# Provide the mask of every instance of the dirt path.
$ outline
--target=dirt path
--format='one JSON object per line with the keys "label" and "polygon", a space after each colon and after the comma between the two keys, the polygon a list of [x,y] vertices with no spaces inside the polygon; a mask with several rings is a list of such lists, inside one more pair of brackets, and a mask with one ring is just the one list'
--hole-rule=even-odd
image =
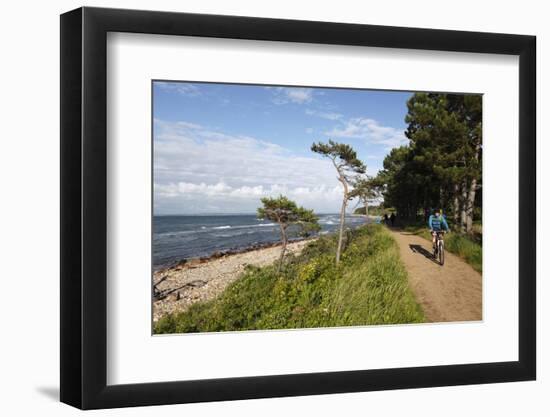
{"label": "dirt path", "polygon": [[476,271],[462,259],[448,252],[445,253],[445,265],[442,267],[433,260],[431,252],[431,242],[421,237],[402,231],[390,231],[399,245],[401,258],[407,269],[411,287],[418,301],[422,306],[428,322],[465,321],[477,321],[482,320],[482,278],[480,273]]}

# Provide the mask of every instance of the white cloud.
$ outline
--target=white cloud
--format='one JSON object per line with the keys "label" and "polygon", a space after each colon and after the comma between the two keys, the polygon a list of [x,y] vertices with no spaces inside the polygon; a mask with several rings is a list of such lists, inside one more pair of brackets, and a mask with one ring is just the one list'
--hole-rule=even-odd
{"label": "white cloud", "polygon": [[367,143],[383,145],[388,150],[409,143],[403,131],[392,127],[382,126],[376,120],[368,118],[352,118],[340,125],[324,133],[331,138],[356,138],[365,140]]}
{"label": "white cloud", "polygon": [[291,101],[297,103],[303,103],[310,102],[312,99],[312,90],[306,89],[288,89],[286,90],[285,91],[287,96],[290,100]]}
{"label": "white cloud", "polygon": [[342,114],[334,112],[326,112],[309,109],[306,109],[305,113],[308,115],[312,116],[316,116],[325,119],[334,121],[340,119],[344,116]]}
{"label": "white cloud", "polygon": [[162,82],[158,81],[154,83],[162,89],[168,91],[174,91],[182,95],[193,97],[200,96],[202,93],[198,86],[192,84],[180,82]]}
{"label": "white cloud", "polygon": [[267,89],[271,90],[273,95],[272,102],[277,105],[291,103],[302,104],[311,102],[313,99],[313,90],[308,88],[292,87],[267,87]]}
{"label": "white cloud", "polygon": [[341,199],[342,190],[340,186],[329,187],[322,185],[311,187],[307,187],[299,186],[295,187],[289,186],[284,186],[276,184],[269,186],[260,185],[254,186],[231,187],[222,181],[215,184],[207,184],[203,182],[199,184],[184,182],[164,184],[159,184],[155,183],[154,187],[156,195],[169,198],[180,197],[187,199],[198,199],[206,197],[233,198],[239,198],[244,199],[253,198],[256,200],[262,197],[283,194],[292,198],[299,198],[305,201],[312,201],[319,198],[327,198],[327,196],[332,196]]}
{"label": "white cloud", "polygon": [[299,156],[278,145],[245,135],[233,135],[189,122],[169,122],[154,119],[154,194],[156,214],[167,214],[207,212],[254,212],[259,205],[260,197],[267,196],[286,195],[304,206],[320,212],[337,212],[340,206],[342,195],[341,185],[337,182],[334,169],[328,160],[315,156]]}

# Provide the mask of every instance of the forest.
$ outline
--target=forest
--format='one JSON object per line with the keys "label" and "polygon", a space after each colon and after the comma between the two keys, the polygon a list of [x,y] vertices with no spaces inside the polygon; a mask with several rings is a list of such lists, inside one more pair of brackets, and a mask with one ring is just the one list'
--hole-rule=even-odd
{"label": "forest", "polygon": [[401,218],[412,219],[425,215],[431,210],[440,208],[457,230],[466,233],[472,233],[473,221],[481,219],[482,193],[482,95],[475,95],[428,93],[415,93],[407,102],[408,111],[405,120],[408,125],[405,134],[410,141],[408,145],[393,149],[384,159],[383,168],[372,181],[372,186],[380,189],[384,197],[384,206],[395,208]]}

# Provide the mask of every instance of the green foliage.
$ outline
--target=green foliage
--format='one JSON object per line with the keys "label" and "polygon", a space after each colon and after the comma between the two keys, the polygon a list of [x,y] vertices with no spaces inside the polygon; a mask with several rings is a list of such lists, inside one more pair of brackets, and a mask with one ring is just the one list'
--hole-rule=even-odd
{"label": "green foliage", "polygon": [[281,195],[277,198],[272,198],[268,197],[260,199],[263,205],[263,207],[257,209],[258,217],[263,218],[283,223],[290,223],[298,220],[298,207],[295,202]]}
{"label": "green foliage", "polygon": [[[390,212],[394,209],[386,209],[381,205],[377,205],[379,206],[369,206],[368,211],[369,209],[369,215],[374,216],[382,216],[386,212]],[[354,210],[353,214],[358,215],[364,215],[366,214],[366,210],[364,206],[362,207],[358,207]]]}
{"label": "green foliage", "polygon": [[209,302],[195,304],[185,313],[167,315],[155,324],[155,333],[176,333],[302,328],[424,322],[424,316],[408,286],[407,274],[399,258],[397,245],[386,230],[377,224],[354,230],[339,265],[334,264],[333,254],[336,244],[336,236],[323,236],[309,244],[299,256],[292,258],[278,274],[274,266],[259,268],[249,266],[240,279],[231,284],[218,298]]}
{"label": "green foliage", "polygon": [[298,234],[303,237],[306,237],[321,230],[321,228],[318,222],[319,218],[315,215],[314,211],[300,207],[293,201],[284,196],[280,195],[279,197],[275,198],[266,197],[261,199],[263,206],[257,209],[257,214],[258,218],[274,221],[281,225],[285,228],[290,225],[294,224],[299,226]]}
{"label": "green foliage", "polygon": [[410,145],[392,149],[384,161],[384,169],[378,176],[378,180],[385,184],[384,200],[387,205],[394,206],[403,217],[413,218],[425,208],[441,208],[448,213],[464,212],[471,220],[477,211],[475,207],[481,207],[481,198],[476,198],[476,193],[480,195],[481,183],[482,153],[482,95],[415,93],[407,103],[408,112],[405,121],[409,124],[405,133],[410,140]]}
{"label": "green foliage", "polygon": [[359,176],[353,183],[353,188],[349,196],[350,199],[357,198],[366,205],[371,200],[380,197],[382,192],[382,188],[379,183],[379,181],[374,178],[367,176]]}
{"label": "green foliage", "polygon": [[362,161],[357,158],[356,152],[350,145],[339,143],[329,140],[328,143],[319,142],[312,144],[311,149],[314,152],[329,158],[333,160],[337,167],[357,173],[365,173],[366,168]]}
{"label": "green foliage", "polygon": [[477,271],[481,273],[482,271],[482,248],[481,244],[473,240],[471,236],[454,233],[449,235],[445,240],[445,249],[460,256]]}
{"label": "green foliage", "polygon": [[298,221],[295,223],[299,226],[298,235],[301,237],[307,238],[320,231],[321,227],[318,222],[319,218],[314,214],[313,210],[310,210],[299,207],[298,212]]}
{"label": "green foliage", "polygon": [[283,264],[288,238],[289,226],[296,226],[295,230],[300,237],[308,237],[322,229],[318,222],[318,217],[314,214],[313,210],[309,210],[302,207],[298,207],[296,203],[284,196],[280,195],[279,197],[275,198],[266,197],[261,199],[263,206],[259,208],[257,212],[258,218],[271,220],[277,222],[280,228],[282,246],[280,259],[277,271],[279,272]]}

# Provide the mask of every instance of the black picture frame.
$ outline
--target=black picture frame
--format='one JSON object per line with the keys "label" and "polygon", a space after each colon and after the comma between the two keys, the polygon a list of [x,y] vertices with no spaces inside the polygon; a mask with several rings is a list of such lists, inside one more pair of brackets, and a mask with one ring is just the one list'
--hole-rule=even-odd
{"label": "black picture frame", "polygon": [[536,218],[536,38],[531,36],[273,19],[96,8],[84,7],[61,15],[61,310],[61,401],[82,409],[105,408],[351,392],[534,380],[536,376],[536,238],[532,228],[519,228],[519,361],[404,368],[247,377],[107,386],[107,273],[107,177],[106,42],[108,32],[120,32],[328,44],[515,55],[519,56],[519,219]]}

